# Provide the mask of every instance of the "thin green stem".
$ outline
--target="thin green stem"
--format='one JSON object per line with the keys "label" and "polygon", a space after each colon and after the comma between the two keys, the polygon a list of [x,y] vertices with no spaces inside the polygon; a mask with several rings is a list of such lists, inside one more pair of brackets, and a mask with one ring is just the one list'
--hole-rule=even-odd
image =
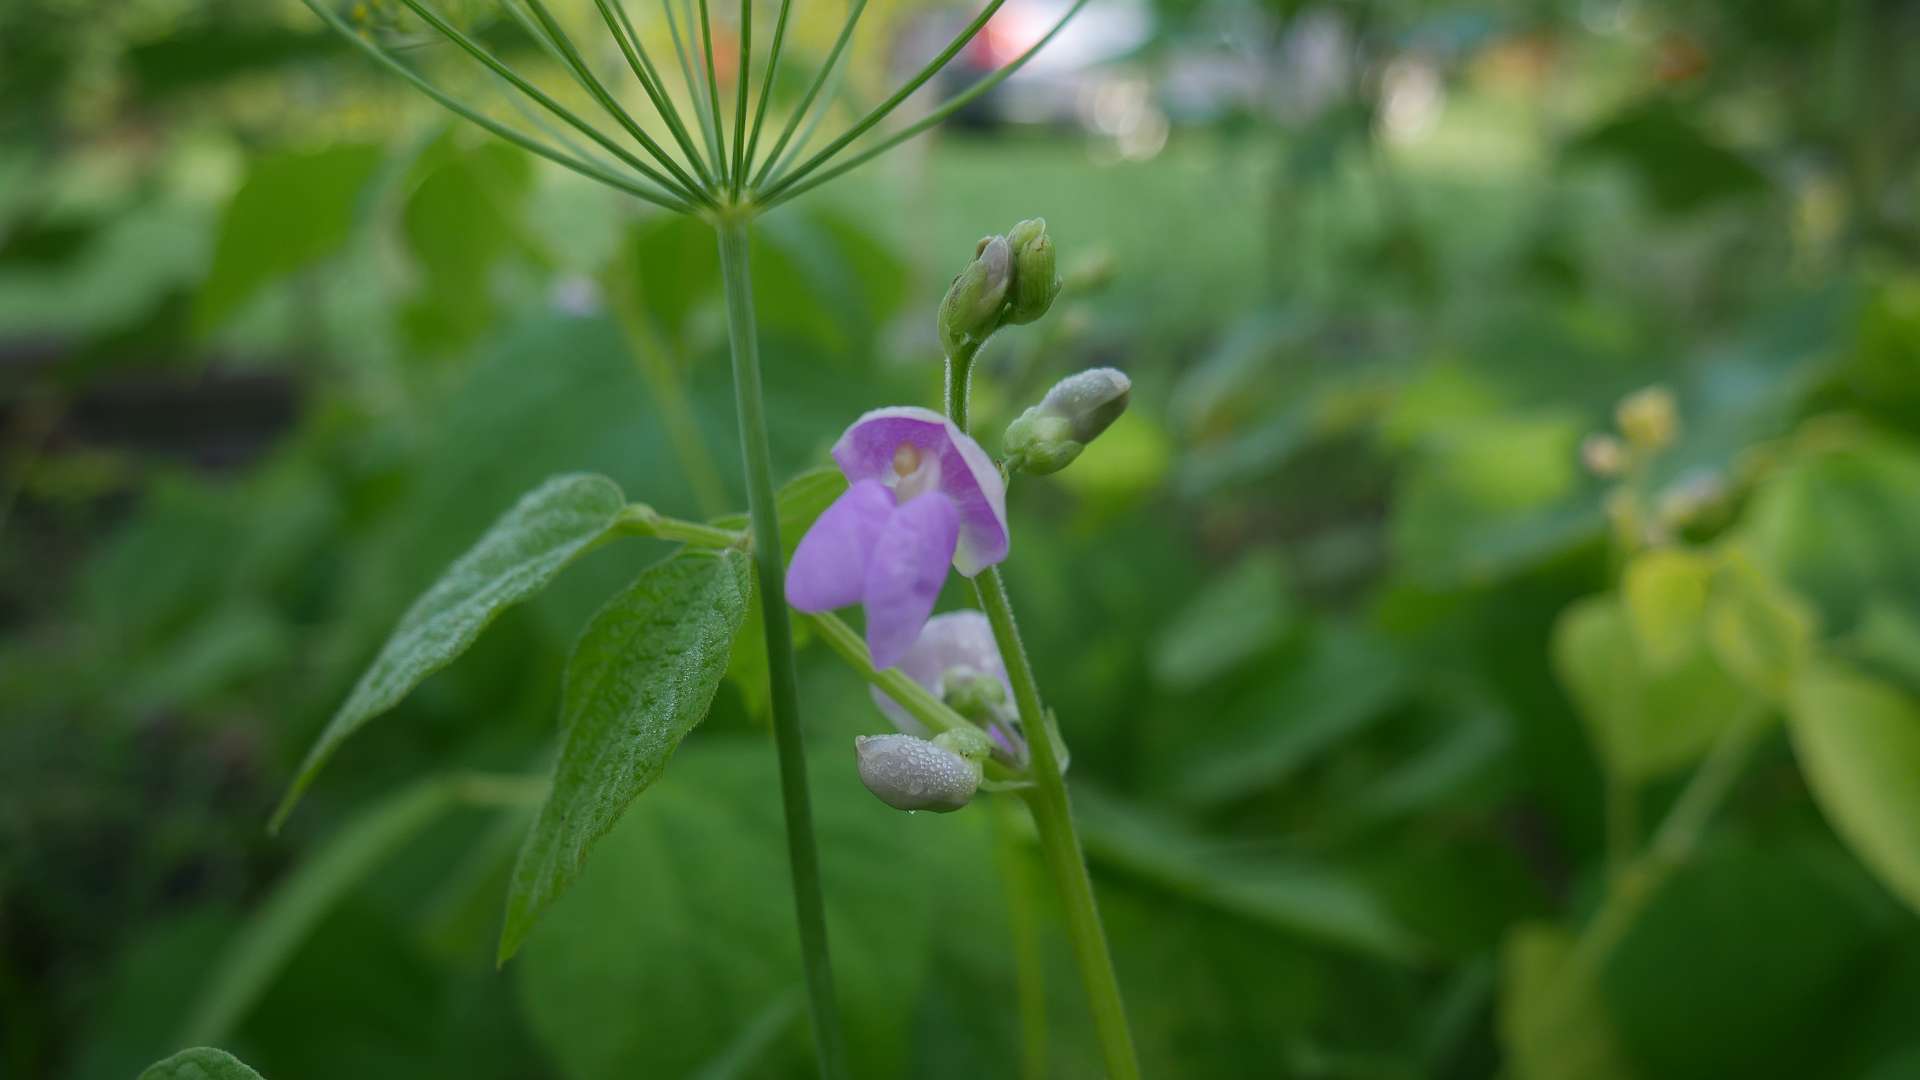
{"label": "thin green stem", "polygon": [[656,170],[530,83],[419,0],[400,1],[438,32],[493,72],[506,80],[522,93],[599,145],[629,167],[682,199],[694,202],[706,201],[705,196],[683,188],[675,181]]}
{"label": "thin green stem", "polygon": [[1750,717],[1740,717],[1723,732],[1655,831],[1653,841],[1622,872],[1597,912],[1582,930],[1555,981],[1542,1023],[1548,1025],[1579,1022],[1575,1007],[1582,998],[1581,987],[1590,985],[1603,971],[1614,950],[1627,935],[1650,900],[1660,892],[1672,875],[1691,859],[1709,822],[1733,789],[1758,742],[1758,729]]}
{"label": "thin green stem", "polygon": [[320,0],[302,0],[318,17],[376,62],[397,75],[443,107],[494,135],[538,156],[610,187],[624,191],[652,204],[681,213],[694,213],[694,206],[670,192],[657,189],[593,163],[564,153],[475,111],[443,91],[357,32]]}
{"label": "thin green stem", "polygon": [[936,74],[976,36],[1006,0],[991,0],[986,6],[939,54],[884,101],[821,151],[774,184],[766,194],[770,196],[803,178],[882,120]]}
{"label": "thin green stem", "polygon": [[712,203],[701,183],[688,174],[670,154],[646,133],[637,121],[617,100],[597,76],[542,0],[524,0],[561,60],[584,91],[657,161],[675,177],[686,190],[698,196],[703,202]]}
{"label": "thin green stem", "polygon": [[[1029,752],[1032,786],[1021,792],[1033,816],[1043,854],[1058,892],[1072,948],[1093,1018],[1107,1072],[1113,1080],[1138,1080],[1140,1072],[1123,1002],[1070,805],[1062,764],[1057,755],[1052,719],[1042,704],[1034,671],[1019,634],[1003,580],[996,565],[974,577],[976,593],[991,626],[1007,672]],[[964,432],[967,428],[971,367],[978,350],[977,344],[949,360],[946,397],[950,417]]]}
{"label": "thin green stem", "polygon": [[1044,858],[1052,874],[1108,1074],[1114,1080],[1137,1080],[1140,1073],[1123,1002],[1073,818],[1060,762],[1056,756],[1051,722],[1041,705],[1031,665],[1020,640],[998,567],[986,570],[975,578],[976,589],[1007,667],[1030,754],[1033,787],[1022,792],[1033,816]]}
{"label": "thin green stem", "polygon": [[708,99],[709,113],[714,119],[715,137],[717,141],[715,168],[720,175],[721,186],[731,185],[732,179],[728,165],[724,128],[720,120],[721,106],[714,60],[715,55],[712,41],[711,22],[708,0],[698,0],[700,21],[701,49]]}
{"label": "thin green stem", "polygon": [[1605,779],[1604,791],[1606,855],[1609,882],[1617,887],[1634,859],[1639,843],[1638,786],[1611,769]]}
{"label": "thin green stem", "polygon": [[747,539],[747,534],[706,524],[664,516],[646,504],[631,504],[623,509],[617,521],[617,528],[624,534],[652,537],[708,548],[723,548],[743,545]]}
{"label": "thin green stem", "polygon": [[[761,90],[745,152],[743,167],[736,172],[742,175],[752,167],[757,151],[764,120],[769,104],[782,51],[792,0],[782,0],[771,44],[769,58],[763,76]],[[742,85],[744,88],[746,68],[743,62],[741,70]]]}
{"label": "thin green stem", "polygon": [[865,9],[867,0],[851,0],[847,17],[829,53],[797,107],[790,115],[787,123],[752,182],[753,189],[757,191],[768,181],[770,172],[793,136],[843,54]]}
{"label": "thin green stem", "polygon": [[750,270],[748,220],[740,215],[726,215],[716,222],[728,319],[736,401],[768,661],[772,723],[777,749],[793,888],[817,1060],[823,1078],[839,1080],[847,1075],[845,1043],[837,1008],[828,951],[827,928],[805,766],[792,639],[784,587],[784,568],[763,401]]}
{"label": "thin green stem", "polygon": [[798,196],[865,163],[942,122],[1013,75],[1033,56],[1050,42],[1086,4],[1087,0],[1077,0],[1041,39],[1019,56],[918,120],[872,146],[809,177],[789,177],[790,182],[776,184],[778,191],[769,190],[761,201],[764,209]]}
{"label": "thin green stem", "polygon": [[623,0],[595,0],[603,19],[614,34],[628,63],[689,161],[705,185],[712,186],[714,179],[692,140],[660,74],[647,52],[626,10]]}
{"label": "thin green stem", "polygon": [[1039,948],[1039,935],[1033,896],[1035,890],[1015,807],[1011,799],[992,799],[996,844],[1006,897],[1015,963],[1016,998],[1021,1030],[1021,1075],[1027,1080],[1045,1080],[1049,1075],[1048,1026],[1045,986],[1045,967]]}
{"label": "thin green stem", "polygon": [[724,173],[714,118],[707,112],[705,96],[702,92],[696,70],[699,66],[687,41],[692,36],[691,17],[691,0],[684,0],[688,6],[689,27],[684,39],[674,12],[674,0],[662,0],[662,6],[667,18],[669,31],[682,72],[687,92],[706,143],[716,185]]}
{"label": "thin green stem", "polygon": [[970,722],[921,685],[894,668],[878,669],[872,663],[870,652],[858,633],[842,619],[829,611],[808,616],[820,638],[864,679],[887,694],[918,720],[936,733],[970,726]]}
{"label": "thin green stem", "polygon": [[740,0],[739,56],[736,71],[736,101],[732,166],[730,171],[731,193],[737,198],[742,188],[743,158],[747,136],[746,128],[750,80],[752,12],[752,0]]}

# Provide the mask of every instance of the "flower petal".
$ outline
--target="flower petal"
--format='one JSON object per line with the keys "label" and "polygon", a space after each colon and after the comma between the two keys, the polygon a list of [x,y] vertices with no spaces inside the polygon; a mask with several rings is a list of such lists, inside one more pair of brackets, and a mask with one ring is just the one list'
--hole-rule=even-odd
{"label": "flower petal", "polygon": [[876,668],[885,669],[898,663],[918,637],[936,601],[957,543],[960,524],[959,510],[950,498],[931,492],[896,508],[875,545],[867,570],[864,595],[868,642]]}
{"label": "flower petal", "polygon": [[969,578],[1006,558],[1009,542],[1005,504],[1005,482],[985,449],[936,411],[917,407],[891,407],[869,411],[852,425],[833,448],[833,457],[851,482],[885,478],[899,446],[905,443],[940,456],[939,490],[953,500],[960,513],[961,528],[954,566]]}
{"label": "flower petal", "polygon": [[[1012,689],[987,617],[981,611],[967,609],[938,614],[927,621],[918,638],[897,665],[901,672],[939,698],[944,694],[943,676],[948,670],[958,667],[968,667],[999,680],[1006,689],[1008,701],[1012,701]],[[922,724],[878,687],[871,687],[870,691],[876,704],[899,731],[924,736],[929,734]]]}
{"label": "flower petal", "polygon": [[875,479],[855,483],[820,515],[798,545],[788,571],[785,587],[787,602],[800,611],[820,612],[859,603],[863,597],[867,572],[874,548],[895,508],[893,493]]}

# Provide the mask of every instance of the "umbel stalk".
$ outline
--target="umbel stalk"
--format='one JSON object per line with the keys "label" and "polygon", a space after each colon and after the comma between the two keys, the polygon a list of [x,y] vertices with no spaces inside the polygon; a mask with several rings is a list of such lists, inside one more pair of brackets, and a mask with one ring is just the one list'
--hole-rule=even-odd
{"label": "umbel stalk", "polygon": [[769,675],[772,725],[776,742],[791,873],[813,1033],[821,1074],[832,1079],[846,1076],[846,1053],[832,979],[817,845],[813,829],[789,615],[785,597],[784,567],[763,401],[750,268],[750,233],[746,218],[728,214],[716,222],[727,311],[737,418],[740,430],[757,585],[764,622]]}

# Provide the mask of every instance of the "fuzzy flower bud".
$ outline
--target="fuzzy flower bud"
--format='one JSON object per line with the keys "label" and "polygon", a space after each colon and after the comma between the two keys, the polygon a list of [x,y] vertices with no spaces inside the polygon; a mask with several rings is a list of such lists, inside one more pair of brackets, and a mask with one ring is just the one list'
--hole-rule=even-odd
{"label": "fuzzy flower bud", "polygon": [[929,740],[901,733],[855,737],[858,773],[865,787],[892,808],[909,811],[951,812],[969,803],[982,780],[982,764],[992,747],[986,736],[977,730],[955,730]]}
{"label": "fuzzy flower bud", "polygon": [[1047,232],[1044,219],[1036,218],[1017,223],[1007,236],[1013,259],[1013,281],[1009,298],[1012,303],[1006,321],[1018,325],[1030,324],[1045,315],[1063,286],[1056,270],[1055,248]]}
{"label": "fuzzy flower bud", "polygon": [[1013,272],[1011,250],[1005,237],[991,236],[981,241],[973,261],[954,279],[938,310],[938,329],[941,342],[949,356],[955,355],[968,345],[982,342],[999,327]]}
{"label": "fuzzy flower bud", "polygon": [[1038,476],[1055,472],[1071,463],[1090,441],[1106,430],[1128,408],[1131,386],[1127,375],[1113,368],[1097,368],[1078,373],[1057,383],[1038,405],[1028,409],[1008,427],[1003,444],[1010,463]]}

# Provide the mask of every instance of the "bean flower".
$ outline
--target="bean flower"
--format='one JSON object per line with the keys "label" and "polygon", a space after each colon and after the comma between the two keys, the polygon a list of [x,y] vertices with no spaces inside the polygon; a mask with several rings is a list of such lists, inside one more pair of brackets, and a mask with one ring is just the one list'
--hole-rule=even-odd
{"label": "bean flower", "polygon": [[876,668],[898,665],[921,635],[951,565],[969,578],[1005,559],[1009,548],[1004,481],[987,452],[943,415],[920,407],[891,407],[870,411],[858,419],[834,446],[832,454],[851,487],[822,514],[798,545],[786,581],[786,600],[799,611],[819,612],[860,604],[865,609],[867,642]]}
{"label": "bean flower", "polygon": [[[1010,765],[1025,765],[1025,745],[1013,712],[1011,684],[987,616],[976,610],[960,610],[932,617],[898,665],[900,671],[983,726],[995,747],[995,755]],[[900,733],[923,737],[929,734],[924,725],[877,686],[869,688],[874,702]]]}

